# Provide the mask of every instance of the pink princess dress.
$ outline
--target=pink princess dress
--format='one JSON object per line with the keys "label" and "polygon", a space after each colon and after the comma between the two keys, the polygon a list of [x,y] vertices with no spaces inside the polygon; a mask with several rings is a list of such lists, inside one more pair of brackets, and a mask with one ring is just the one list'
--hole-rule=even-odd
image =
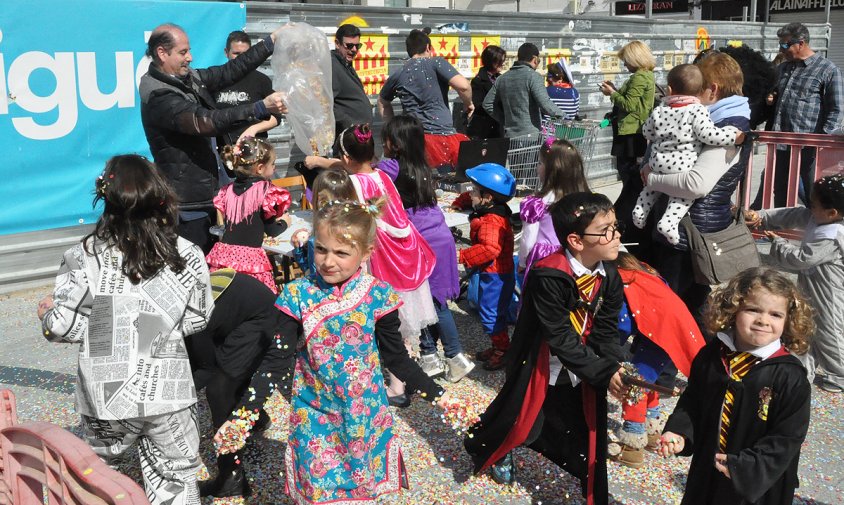
{"label": "pink princess dress", "polygon": [[387,202],[382,214],[377,220],[376,241],[375,247],[369,261],[369,270],[372,275],[390,284],[399,295],[403,302],[399,310],[401,325],[400,331],[405,341],[414,351],[418,350],[419,335],[422,329],[438,321],[432,298],[428,281],[436,262],[436,257],[429,245],[409,220],[397,190],[387,174],[377,169],[371,173],[352,174],[351,178],[359,199],[363,202],[371,198],[386,196]]}
{"label": "pink princess dress", "polygon": [[262,282],[276,294],[277,290],[268,256],[262,247],[265,232],[271,236],[277,236],[286,229],[286,222],[275,222],[290,206],[291,199],[288,191],[275,186],[267,180],[257,177],[239,178],[222,188],[214,199],[214,205],[224,216],[225,231],[223,236],[213,247],[206,258],[211,272],[223,268],[232,268],[239,272],[253,276]]}
{"label": "pink princess dress", "polygon": [[520,217],[524,224],[519,246],[519,269],[524,269],[525,278],[534,263],[555,252],[560,249],[561,245],[555,232],[548,209],[556,200],[556,194],[552,191],[541,198],[533,195],[524,198],[520,205]]}

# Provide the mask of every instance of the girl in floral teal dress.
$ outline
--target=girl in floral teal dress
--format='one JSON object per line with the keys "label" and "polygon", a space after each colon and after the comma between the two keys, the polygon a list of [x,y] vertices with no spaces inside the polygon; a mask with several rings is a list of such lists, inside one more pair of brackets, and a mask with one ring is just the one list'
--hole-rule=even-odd
{"label": "girl in floral teal dress", "polygon": [[291,408],[291,431],[286,453],[286,492],[299,504],[330,503],[375,503],[378,496],[408,486],[398,440],[393,432],[393,418],[389,408],[381,366],[387,367],[412,390],[417,390],[426,400],[443,402],[443,392],[408,355],[399,332],[398,308],[402,301],[389,285],[361,271],[361,264],[367,260],[372,250],[375,236],[375,220],[383,204],[383,200],[374,203],[332,202],[322,207],[315,216],[314,274],[285,285],[276,302],[278,308],[297,322],[302,334],[297,351]]}

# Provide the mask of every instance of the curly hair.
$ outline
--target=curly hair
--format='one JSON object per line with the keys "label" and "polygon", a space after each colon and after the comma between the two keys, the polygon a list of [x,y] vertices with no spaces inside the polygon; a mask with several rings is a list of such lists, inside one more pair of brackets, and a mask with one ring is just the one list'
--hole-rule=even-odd
{"label": "curly hair", "polygon": [[144,157],[131,154],[115,156],[109,159],[102,174],[96,179],[93,206],[103,201],[104,209],[92,232],[84,237],[83,242],[86,252],[94,254],[93,248],[95,240],[117,248],[123,255],[122,273],[134,284],[153,277],[163,268],[169,266],[174,272],[181,272],[186,266],[185,260],[179,253],[177,244],[178,207],[176,195],[158,168]]}
{"label": "curly hair", "polygon": [[745,299],[753,290],[762,288],[775,295],[784,297],[789,303],[781,340],[786,349],[793,354],[800,355],[807,353],[809,340],[815,329],[813,318],[814,310],[794,283],[784,275],[774,269],[763,267],[757,267],[745,270],[734,277],[724,286],[717,288],[710,295],[704,317],[706,328],[713,333],[734,327],[737,313],[742,307]]}

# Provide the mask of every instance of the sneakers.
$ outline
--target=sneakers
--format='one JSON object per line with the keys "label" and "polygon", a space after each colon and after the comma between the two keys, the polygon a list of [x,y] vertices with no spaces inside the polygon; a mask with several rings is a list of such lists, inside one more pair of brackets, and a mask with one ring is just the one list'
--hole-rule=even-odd
{"label": "sneakers", "polygon": [[508,453],[500,460],[491,466],[490,471],[491,476],[494,481],[499,484],[511,485],[515,483],[515,468],[513,461],[512,453]]}
{"label": "sneakers", "polygon": [[495,349],[492,354],[490,358],[484,363],[483,368],[490,371],[499,370],[505,367],[506,364],[505,359],[505,351],[501,350]]}
{"label": "sneakers", "polygon": [[822,378],[819,382],[818,386],[823,390],[830,393],[840,393],[844,392],[844,388],[831,380],[827,377]]}
{"label": "sneakers", "polygon": [[428,376],[433,378],[441,376],[446,371],[442,362],[437,354],[433,353],[434,354],[425,354],[421,355],[419,364],[422,369]]}
{"label": "sneakers", "polygon": [[401,394],[394,396],[388,396],[388,401],[389,405],[399,408],[408,408],[411,404],[411,400],[407,394]]}
{"label": "sneakers", "polygon": [[217,498],[236,497],[234,496],[250,497],[251,493],[251,489],[243,467],[237,463],[238,456],[233,454],[224,454],[217,457],[218,475],[214,480],[203,481],[199,483],[199,491],[201,497],[210,496]]}
{"label": "sneakers", "polygon": [[476,353],[475,358],[477,361],[484,362],[488,361],[496,351],[495,347],[491,347],[483,351]]}
{"label": "sneakers", "polygon": [[459,382],[464,377],[475,368],[475,364],[462,353],[459,353],[451,358],[446,358],[447,369],[446,376],[447,380],[453,383]]}

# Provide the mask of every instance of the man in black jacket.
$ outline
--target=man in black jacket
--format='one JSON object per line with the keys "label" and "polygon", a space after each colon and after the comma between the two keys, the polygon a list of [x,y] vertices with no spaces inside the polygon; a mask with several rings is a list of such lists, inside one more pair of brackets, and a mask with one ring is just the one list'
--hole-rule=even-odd
{"label": "man in black jacket", "polygon": [[335,49],[331,51],[333,96],[334,98],[335,135],[339,135],[344,129],[355,123],[372,123],[372,105],[364,90],[364,86],[353,66],[353,61],[358,55],[362,45],[360,41],[361,33],[359,27],[349,24],[344,24],[339,27],[335,35]]}
{"label": "man in black jacket", "polygon": [[220,110],[216,109],[213,92],[240,80],[266,60],[271,55],[276,38],[281,28],[237,58],[223,65],[198,70],[189,68],[192,58],[188,36],[183,29],[173,24],[164,24],[153,30],[148,42],[147,55],[153,59],[148,71],[140,80],[141,113],[143,126],[155,163],[165,173],[181,201],[179,234],[198,245],[207,253],[213,244],[209,230],[214,213],[213,199],[217,192],[221,164],[216,151],[216,137],[242,126],[267,119],[274,113],[285,113],[286,109],[278,92],[258,101]]}

